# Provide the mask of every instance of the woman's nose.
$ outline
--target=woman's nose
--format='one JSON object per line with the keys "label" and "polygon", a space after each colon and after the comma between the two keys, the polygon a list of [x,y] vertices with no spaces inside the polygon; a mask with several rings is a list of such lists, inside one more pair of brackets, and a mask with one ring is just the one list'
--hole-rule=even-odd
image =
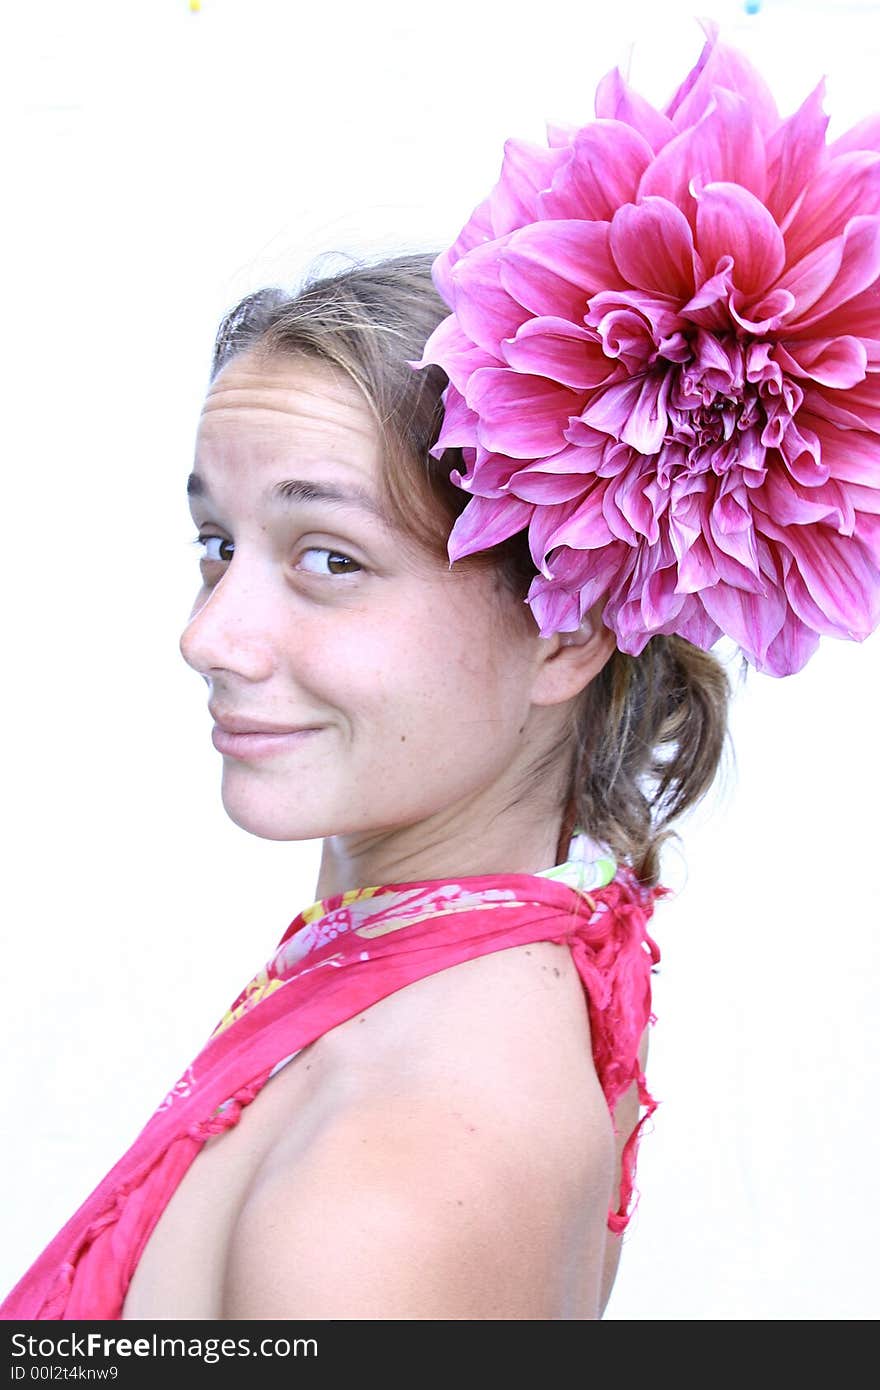
{"label": "woman's nose", "polygon": [[271,675],[276,665],[277,639],[272,626],[273,604],[270,596],[255,583],[238,578],[230,567],[214,587],[199,595],[191,616],[180,637],[179,646],[184,661],[205,677],[217,672],[232,672],[248,680],[259,681]]}

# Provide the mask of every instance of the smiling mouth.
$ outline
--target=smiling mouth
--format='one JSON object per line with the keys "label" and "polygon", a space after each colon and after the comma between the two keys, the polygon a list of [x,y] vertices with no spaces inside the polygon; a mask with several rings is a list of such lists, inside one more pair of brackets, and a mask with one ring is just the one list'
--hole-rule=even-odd
{"label": "smiling mouth", "polygon": [[305,744],[323,730],[316,728],[282,731],[251,730],[246,732],[234,732],[216,722],[212,731],[212,744],[222,755],[245,760],[250,760],[283,755]]}

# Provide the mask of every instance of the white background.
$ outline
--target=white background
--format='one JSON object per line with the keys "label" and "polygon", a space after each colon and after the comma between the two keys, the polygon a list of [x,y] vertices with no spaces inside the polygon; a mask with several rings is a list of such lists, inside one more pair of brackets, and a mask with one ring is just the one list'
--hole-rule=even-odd
{"label": "white background", "polygon": [[[534,3],[322,5],[302,7],[277,0],[163,0],[46,0],[4,7],[2,297],[2,808],[3,812],[2,1217],[0,1292],[5,1292],[127,1146],[290,921],[313,898],[320,846],[257,841],[224,818],[203,682],[181,662],[176,645],[197,585],[184,485],[216,320],[241,294],[266,282],[293,286],[313,255],[331,249],[365,254],[445,247],[496,178],[506,136],[543,140],[544,120],[587,121],[597,80],[619,61],[648,96],[662,103],[697,56],[702,37],[687,4]],[[662,1102],[640,1160],[641,1201],[607,1316],[619,1319],[861,1319],[877,1317],[878,1141],[874,1045],[878,975],[876,715],[880,652],[876,636],[861,645],[826,640],[803,673],[781,681],[751,672],[733,712],[736,763],[667,857],[665,878],[679,893],[653,919],[662,950],[649,1081]],[[832,136],[872,109],[880,51],[880,10],[875,4],[766,4],[752,17],[738,4],[706,5],[767,73],[786,113],[827,73]]]}

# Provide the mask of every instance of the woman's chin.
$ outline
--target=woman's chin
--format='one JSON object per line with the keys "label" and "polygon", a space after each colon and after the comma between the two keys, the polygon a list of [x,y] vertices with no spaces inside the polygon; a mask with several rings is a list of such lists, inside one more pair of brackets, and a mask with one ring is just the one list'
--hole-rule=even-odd
{"label": "woman's chin", "polygon": [[274,808],[266,805],[265,797],[260,798],[259,804],[255,804],[255,799],[229,794],[224,786],[222,797],[224,810],[232,822],[248,833],[259,838],[278,841],[295,841],[321,838],[320,832],[307,818],[302,807],[296,812],[287,807]]}

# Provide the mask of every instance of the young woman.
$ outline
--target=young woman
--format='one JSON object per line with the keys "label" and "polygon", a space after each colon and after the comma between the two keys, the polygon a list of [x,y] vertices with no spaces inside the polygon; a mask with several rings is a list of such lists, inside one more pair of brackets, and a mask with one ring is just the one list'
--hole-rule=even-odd
{"label": "young woman", "polygon": [[324,841],[315,903],[294,922],[273,962],[248,987],[139,1141],[4,1305],[4,1316],[164,1318],[598,1318],[610,1293],[629,1201],[638,1100],[648,1101],[643,1072],[654,947],[646,934],[663,832],[642,782],[667,744],[661,790],[681,811],[710,785],[724,740],[727,679],[718,660],[674,637],[659,639],[638,659],[619,653],[596,605],[578,630],[543,639],[523,598],[531,573],[522,537],[450,567],[444,548],[452,519],[468,498],[428,454],[442,416],[443,372],[409,367],[445,311],[423,255],[318,279],[292,299],[259,294],[238,308],[221,328],[188,490],[200,541],[202,581],[180,650],[205,682],[227,813],[247,831],[274,839]]}
{"label": "young woman", "polygon": [[781,126],[760,83],[711,40],[664,114],[612,82],[600,87],[599,121],[582,132],[553,131],[547,152],[508,146],[501,182],[443,257],[407,256],[245,299],[221,326],[188,489],[202,552],[202,582],[180,649],[206,683],[227,813],[248,832],[274,839],[324,841],[315,902],[300,912],[132,1146],[16,1286],[0,1310],[5,1318],[600,1318],[612,1284],[632,1198],[639,1111],[653,1109],[644,1073],[655,946],[648,931],[669,824],[711,787],[725,745],[729,678],[709,647],[726,632],[758,668],[782,676],[803,667],[822,633],[860,639],[880,622],[876,369],[880,230],[867,125],[829,154],[814,101]]}

